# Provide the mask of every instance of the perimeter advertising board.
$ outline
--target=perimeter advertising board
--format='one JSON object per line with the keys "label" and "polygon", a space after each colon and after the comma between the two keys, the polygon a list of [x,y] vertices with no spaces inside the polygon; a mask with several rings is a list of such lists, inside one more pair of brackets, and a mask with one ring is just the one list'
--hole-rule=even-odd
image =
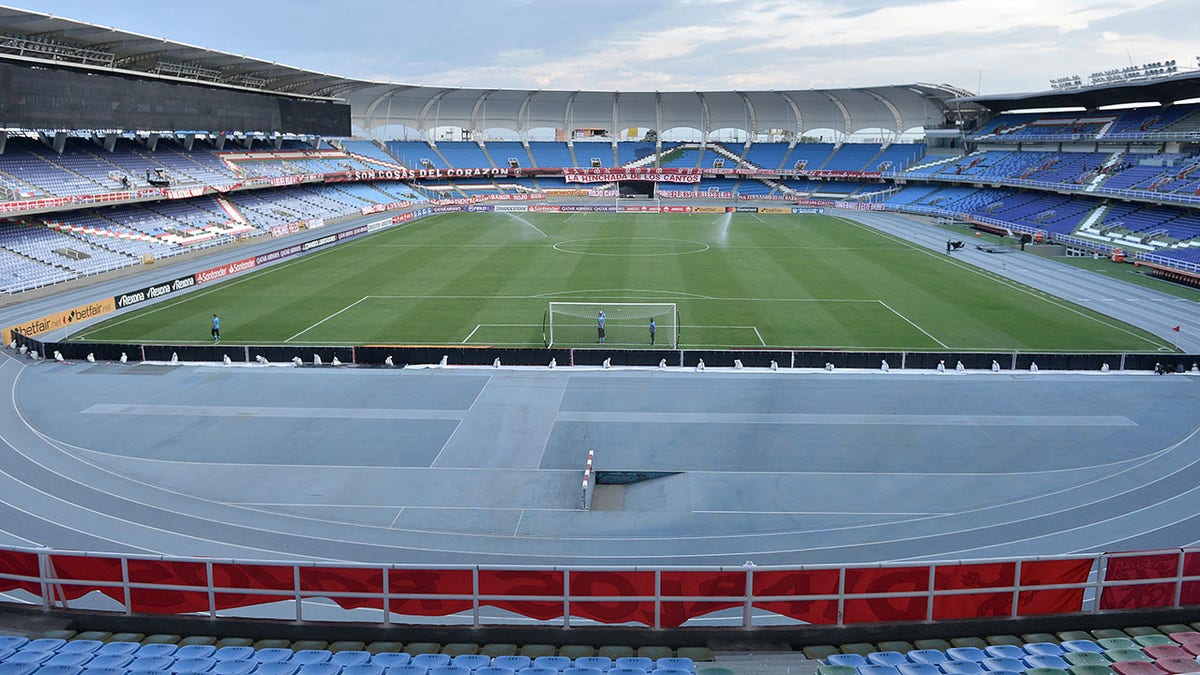
{"label": "perimeter advertising board", "polygon": [[102,300],[82,305],[63,311],[58,312],[3,329],[2,334],[3,344],[8,345],[13,338],[14,331],[30,337],[66,327],[79,322],[106,314],[115,310],[114,299],[106,298]]}

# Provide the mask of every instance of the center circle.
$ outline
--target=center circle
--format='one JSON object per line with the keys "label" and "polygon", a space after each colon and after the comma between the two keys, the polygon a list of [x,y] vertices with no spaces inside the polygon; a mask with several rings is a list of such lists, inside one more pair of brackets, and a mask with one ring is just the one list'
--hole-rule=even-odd
{"label": "center circle", "polygon": [[684,255],[709,251],[710,245],[699,241],[664,238],[644,237],[620,238],[610,238],[578,239],[558,242],[553,245],[554,249],[561,252],[584,255],[623,257],[639,257]]}

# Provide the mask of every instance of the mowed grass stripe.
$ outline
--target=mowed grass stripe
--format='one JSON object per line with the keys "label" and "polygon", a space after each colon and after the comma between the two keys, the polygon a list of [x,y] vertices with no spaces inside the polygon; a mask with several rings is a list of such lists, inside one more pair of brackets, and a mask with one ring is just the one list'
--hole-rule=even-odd
{"label": "mowed grass stripe", "polygon": [[[683,331],[681,343],[711,346],[717,335],[739,336],[729,346],[744,346],[741,325],[756,328],[768,346],[905,350],[974,350],[1067,351],[1150,351],[1163,343],[1141,331],[853,223],[827,216],[689,214],[525,214],[518,218],[503,214],[445,214],[387,231],[241,277],[94,326],[78,337],[91,340],[205,344],[208,340],[208,315],[220,314],[225,343],[312,343],[458,344],[479,326],[540,325],[549,300],[592,302],[677,302],[683,325],[729,327],[729,331]],[[540,332],[514,328],[481,333],[505,338],[528,333],[531,347],[540,343]]]}

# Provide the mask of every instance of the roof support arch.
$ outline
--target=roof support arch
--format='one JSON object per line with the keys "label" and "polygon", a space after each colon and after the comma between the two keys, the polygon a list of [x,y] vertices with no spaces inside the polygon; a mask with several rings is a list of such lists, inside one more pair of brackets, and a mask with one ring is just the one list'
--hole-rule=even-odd
{"label": "roof support arch", "polygon": [[828,97],[835,107],[841,113],[843,120],[843,125],[844,135],[849,136],[852,132],[852,119],[848,110],[842,101],[836,96],[828,90],[822,90],[823,94]]}
{"label": "roof support arch", "polygon": [[904,122],[903,115],[891,101],[871,90],[863,90],[869,95],[876,100],[890,112],[892,116],[894,125],[893,129],[897,135],[901,133],[906,129]]}

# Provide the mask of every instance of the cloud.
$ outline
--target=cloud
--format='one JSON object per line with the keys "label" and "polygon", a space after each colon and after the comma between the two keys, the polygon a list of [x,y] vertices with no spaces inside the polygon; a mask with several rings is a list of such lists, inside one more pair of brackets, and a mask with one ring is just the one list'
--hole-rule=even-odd
{"label": "cloud", "polygon": [[993,93],[1045,89],[1048,78],[1145,62],[1173,58],[1191,60],[1196,50],[1192,33],[1200,15],[1195,0],[771,0],[609,0],[595,6],[544,0],[444,0],[416,13],[410,4],[355,0],[321,3],[207,1],[205,11],[212,16],[238,16],[213,32],[211,23],[184,19],[183,5],[157,3],[152,13],[143,2],[97,3],[92,0],[27,0],[31,8],[348,77],[440,86],[644,91],[651,90],[801,89],[941,81]]}

